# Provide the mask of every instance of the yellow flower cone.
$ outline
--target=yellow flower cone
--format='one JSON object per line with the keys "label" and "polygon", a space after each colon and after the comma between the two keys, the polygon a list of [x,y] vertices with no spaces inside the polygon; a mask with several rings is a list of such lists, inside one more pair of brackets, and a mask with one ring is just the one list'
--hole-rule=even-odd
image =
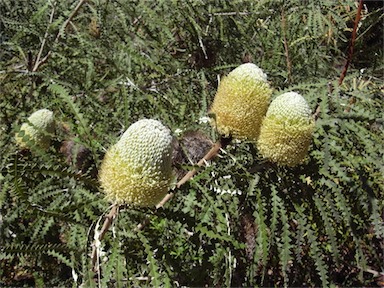
{"label": "yellow flower cone", "polygon": [[172,137],[169,129],[162,125],[159,121],[150,119],[144,119],[138,121],[130,126],[123,135],[119,141],[108,150],[103,160],[99,174],[99,179],[108,199],[113,202],[121,204],[125,203],[137,206],[153,206],[159,203],[167,193],[172,180],[171,155],[172,157]]}
{"label": "yellow flower cone", "polygon": [[311,114],[311,110],[305,100],[300,94],[293,92],[288,92],[276,97],[271,103],[261,127],[260,136],[257,143],[258,149],[263,157],[282,166],[295,166],[302,163],[307,155],[309,146],[311,142],[313,131],[315,124]]}
{"label": "yellow flower cone", "polygon": [[55,123],[53,115],[53,112],[47,109],[42,109],[35,112],[28,118],[28,122],[22,124],[19,132],[15,136],[16,142],[21,148],[25,148],[29,149],[33,145],[46,149],[50,146],[51,140],[50,136],[54,131],[55,127]]}
{"label": "yellow flower cone", "polygon": [[247,139],[252,141],[256,141],[259,135],[261,122],[267,111],[272,91],[268,83],[266,74],[257,66],[251,63],[247,63],[241,65],[229,73],[220,83],[214,100],[210,112],[215,115],[211,122],[217,129],[220,134],[227,137],[231,136],[236,139],[243,140]]}

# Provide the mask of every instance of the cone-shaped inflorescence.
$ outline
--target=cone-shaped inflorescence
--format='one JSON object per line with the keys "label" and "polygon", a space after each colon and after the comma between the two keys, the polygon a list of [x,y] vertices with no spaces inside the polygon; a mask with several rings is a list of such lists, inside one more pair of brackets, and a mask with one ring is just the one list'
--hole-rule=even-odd
{"label": "cone-shaped inflorescence", "polygon": [[220,134],[226,137],[232,136],[233,138],[241,140],[247,139],[251,141],[256,141],[259,135],[261,122],[267,111],[272,91],[268,83],[266,74],[257,66],[251,63],[247,63],[241,65],[232,71],[220,81],[217,92],[210,111],[214,116],[212,123],[217,129]]}
{"label": "cone-shaped inflorescence", "polygon": [[16,133],[15,138],[17,143],[21,148],[26,149],[32,148],[32,146],[37,146],[46,149],[50,146],[51,142],[51,136],[50,134],[54,133],[55,127],[55,123],[53,115],[53,112],[47,109],[42,109],[35,112],[29,117],[27,122],[23,123],[18,133]]}
{"label": "cone-shaped inflorescence", "polygon": [[311,110],[305,100],[300,94],[293,92],[289,92],[278,96],[271,103],[268,109],[266,116],[263,121],[258,142],[258,148],[262,156],[282,166],[295,166],[303,162],[307,154],[308,150],[310,144],[315,123],[311,114]]}
{"label": "cone-shaped inflorescence", "polygon": [[171,165],[172,149],[172,137],[169,129],[164,126],[159,121],[150,119],[144,119],[138,121],[130,126],[122,136],[120,140],[108,150],[103,160],[99,174],[99,179],[108,199],[113,202],[121,204],[130,204],[136,206],[153,206],[160,202],[168,191],[173,177]]}

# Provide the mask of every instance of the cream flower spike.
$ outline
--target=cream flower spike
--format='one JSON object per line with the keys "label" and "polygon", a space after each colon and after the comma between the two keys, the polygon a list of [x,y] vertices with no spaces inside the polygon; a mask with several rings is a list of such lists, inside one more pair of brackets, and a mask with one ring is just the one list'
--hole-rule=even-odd
{"label": "cream flower spike", "polygon": [[269,107],[265,118],[262,124],[260,135],[257,145],[262,156],[282,166],[295,166],[301,164],[304,160],[308,152],[309,145],[310,145],[315,124],[311,114],[311,110],[306,101],[301,95],[295,92],[289,92],[278,96],[271,103]]}
{"label": "cream flower spike", "polygon": [[229,73],[220,83],[214,100],[210,112],[214,114],[216,118],[211,121],[220,134],[227,137],[231,136],[236,139],[242,140],[247,139],[252,141],[256,141],[259,135],[261,122],[267,111],[272,91],[268,83],[266,74],[257,66],[251,63],[247,63],[241,65]]}
{"label": "cream flower spike", "polygon": [[122,204],[130,204],[136,206],[153,206],[159,203],[169,190],[173,177],[171,164],[172,148],[172,137],[169,129],[164,126],[159,121],[150,119],[144,119],[136,122],[130,126],[122,136],[120,140],[108,150],[103,160],[99,174],[99,178],[101,185],[110,201]]}
{"label": "cream flower spike", "polygon": [[44,149],[48,149],[51,142],[51,138],[49,134],[54,133],[55,127],[55,123],[53,115],[53,112],[47,109],[42,109],[35,112],[28,118],[28,122],[22,124],[19,132],[15,134],[16,143],[22,148],[28,149],[35,145],[40,147]]}

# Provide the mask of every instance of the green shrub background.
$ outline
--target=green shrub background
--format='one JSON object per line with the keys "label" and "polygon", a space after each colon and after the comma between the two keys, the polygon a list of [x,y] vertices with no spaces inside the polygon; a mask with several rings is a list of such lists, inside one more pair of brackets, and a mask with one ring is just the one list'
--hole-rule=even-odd
{"label": "green shrub background", "polygon": [[[229,286],[379,286],[383,268],[384,208],[383,153],[383,4],[379,1],[366,1],[357,34],[353,59],[342,85],[338,81],[346,59],[357,9],[356,1],[278,1],[170,1],[143,1],[103,0],[85,1],[68,24],[64,25],[80,1],[45,1],[1,0],[0,8],[0,286],[132,287]],[[93,273],[90,258],[95,229],[99,229],[109,208],[97,180],[97,170],[105,152],[133,122],[143,118],[159,119],[181,138],[184,131],[201,130],[216,142],[218,135],[209,125],[200,121],[207,113],[216,91],[218,78],[248,60],[265,70],[276,95],[289,91],[301,92],[314,112],[320,110],[308,159],[304,165],[288,169],[265,162],[251,143],[233,143],[195,177],[175,193],[175,197],[159,210],[121,207],[117,218],[101,244],[100,271]],[[43,108],[52,109],[58,123],[52,147],[46,152],[35,147],[29,152],[17,149],[13,136],[32,112]],[[146,218],[150,223],[140,233],[133,229]],[[70,153],[62,144],[66,139],[73,148]],[[36,66],[47,55],[46,61]]]}

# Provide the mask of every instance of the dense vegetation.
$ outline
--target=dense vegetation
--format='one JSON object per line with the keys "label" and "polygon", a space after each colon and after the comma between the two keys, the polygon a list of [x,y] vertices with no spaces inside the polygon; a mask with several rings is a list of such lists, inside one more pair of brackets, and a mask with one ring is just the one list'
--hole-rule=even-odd
{"label": "dense vegetation", "polygon": [[[44,1],[1,0],[0,8],[0,286],[80,286],[89,287],[174,286],[383,286],[384,195],[383,166],[383,5],[381,1],[367,1],[363,7],[352,54],[349,48],[359,2],[335,0],[309,1],[296,0],[228,1],[147,1],[99,0]],[[251,142],[232,142],[190,181],[175,191],[175,196],[159,210],[121,206],[115,220],[98,247],[99,269],[93,269],[91,258],[92,244],[110,208],[98,183],[97,172],[106,149],[116,142],[129,125],[141,118],[156,118],[171,129],[180,142],[193,149],[191,158],[199,158],[210,148],[208,138],[215,142],[220,136],[204,121],[215,94],[219,78],[243,62],[254,62],[266,72],[275,96],[288,91],[297,91],[305,97],[317,118],[313,141],[305,164],[292,168],[279,167],[262,159]],[[14,136],[31,113],[42,108],[52,109],[57,123],[53,142],[47,151],[35,146],[29,151],[17,148]],[[179,174],[194,167],[181,159],[174,162]],[[346,60],[351,55],[352,60],[343,81],[338,82]],[[147,224],[141,231],[134,228],[145,220]],[[200,132],[193,137],[188,131]]]}

